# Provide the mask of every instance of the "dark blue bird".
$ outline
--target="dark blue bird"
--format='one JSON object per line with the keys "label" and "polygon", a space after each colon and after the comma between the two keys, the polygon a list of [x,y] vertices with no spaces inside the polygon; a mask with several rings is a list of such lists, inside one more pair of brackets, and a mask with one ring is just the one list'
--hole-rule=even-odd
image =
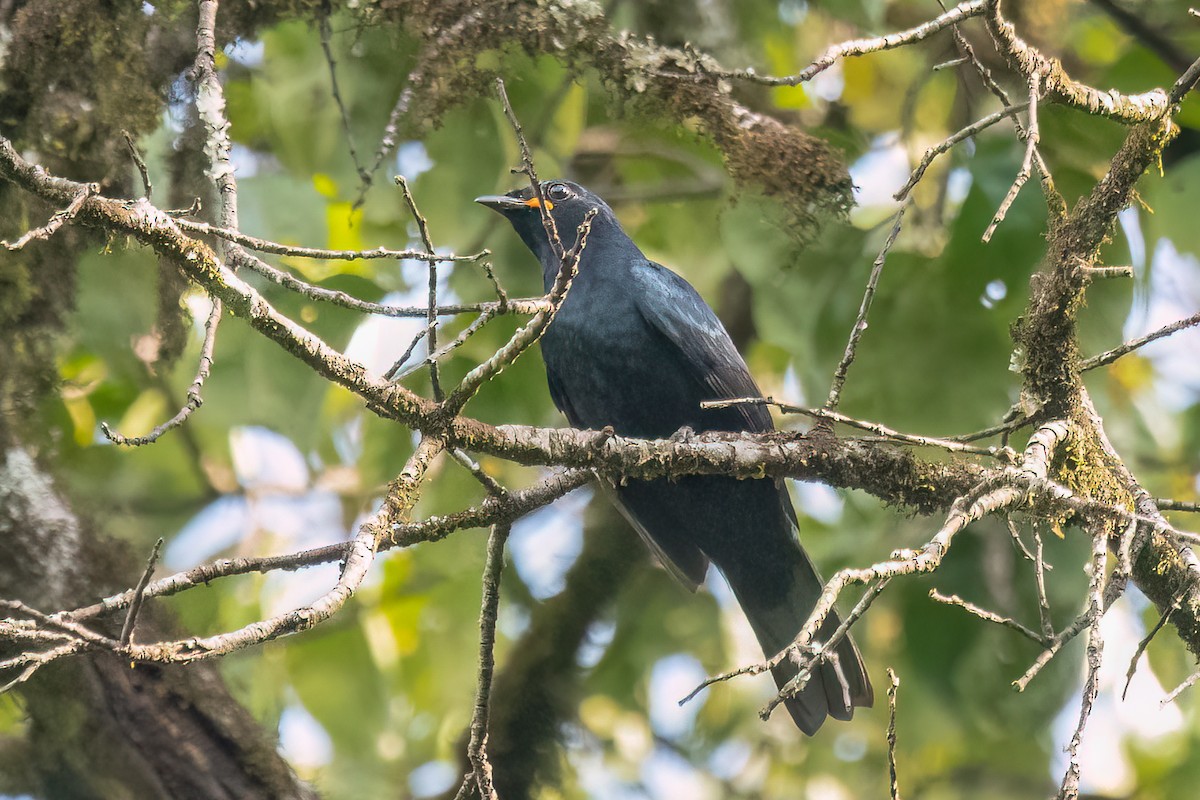
{"label": "dark blue bird", "polygon": [[[695,431],[769,431],[774,428],[766,407],[749,405],[703,411],[701,401],[761,395],[745,364],[717,316],[685,279],[647,258],[621,228],[611,208],[597,196],[571,181],[552,180],[541,183],[541,193],[567,249],[573,244],[576,230],[591,209],[596,211],[573,284],[561,308],[541,339],[551,398],[575,428],[598,429],[610,426],[621,435],[665,439],[686,426]],[[704,579],[710,560],[724,573],[767,656],[775,655],[792,641],[819,597],[823,582],[799,542],[797,520],[784,483],[770,479],[739,480],[717,476],[690,476],[674,480],[630,481],[613,489],[615,502],[666,568],[693,591]],[[831,663],[824,663],[803,692],[785,704],[799,729],[812,736],[828,716],[848,721],[855,707],[871,706],[874,695],[855,644],[847,636],[836,649],[844,683]],[[546,291],[554,284],[561,265],[542,224],[538,199],[527,189],[475,200],[505,216],[542,265]],[[773,671],[781,687],[798,671],[787,661]],[[822,628],[821,638],[827,638],[839,624],[833,615]]]}

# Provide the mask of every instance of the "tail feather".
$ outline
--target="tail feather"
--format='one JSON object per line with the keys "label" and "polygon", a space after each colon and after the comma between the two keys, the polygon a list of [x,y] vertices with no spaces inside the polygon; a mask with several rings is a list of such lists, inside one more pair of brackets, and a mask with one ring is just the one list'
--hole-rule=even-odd
{"label": "tail feather", "polygon": [[[767,657],[772,657],[789,646],[816,604],[823,584],[807,556],[797,547],[799,557],[792,566],[792,577],[784,594],[764,593],[753,575],[743,576],[726,572],[726,576]],[[827,660],[819,666],[802,691],[784,703],[796,726],[809,736],[815,734],[828,715],[843,721],[852,719],[854,707],[870,707],[875,699],[860,653],[848,635],[834,648],[838,666]],[[799,670],[794,660],[786,659],[771,670],[776,683],[781,689],[798,674]],[[822,626],[816,641],[827,641],[841,623],[836,613],[831,613]]]}

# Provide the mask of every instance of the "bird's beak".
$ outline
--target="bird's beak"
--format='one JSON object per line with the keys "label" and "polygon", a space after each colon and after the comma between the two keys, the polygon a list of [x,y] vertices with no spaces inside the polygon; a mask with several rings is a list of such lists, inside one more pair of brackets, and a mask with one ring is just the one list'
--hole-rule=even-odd
{"label": "bird's beak", "polygon": [[505,195],[486,195],[475,198],[474,202],[478,203],[494,210],[502,214],[508,212],[518,210],[525,210],[529,208],[528,204],[523,200]]}

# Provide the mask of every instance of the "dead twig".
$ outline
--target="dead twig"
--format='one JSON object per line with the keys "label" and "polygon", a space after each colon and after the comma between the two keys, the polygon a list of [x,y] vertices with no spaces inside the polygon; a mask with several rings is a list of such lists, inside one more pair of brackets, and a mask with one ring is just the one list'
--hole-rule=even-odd
{"label": "dead twig", "polygon": [[132,636],[145,596],[145,590],[155,569],[164,540],[160,537],[156,542],[147,561],[146,566],[139,581],[134,590],[133,594],[119,638],[121,645],[128,645],[132,640]]}
{"label": "dead twig", "polygon": [[83,184],[66,208],[53,214],[45,225],[28,231],[15,241],[10,243],[6,240],[0,240],[0,245],[10,251],[18,251],[24,248],[31,240],[47,240],[67,222],[74,218],[87,200],[94,195],[98,194],[100,190],[99,184],[95,183]]}
{"label": "dead twig", "polygon": [[874,262],[859,311],[842,358],[835,370],[832,383],[824,409],[828,411],[836,411],[838,406],[848,370],[855,357],[858,343],[867,326],[866,320],[887,255],[899,235],[904,215],[908,205],[907,199],[897,211],[892,229]]}
{"label": "dead twig", "polygon": [[1086,371],[1110,364],[1123,356],[1152,342],[1180,331],[1200,324],[1200,311],[1191,316],[1167,325],[1152,332],[1104,352],[1083,360],[1080,364],[1080,371]]}

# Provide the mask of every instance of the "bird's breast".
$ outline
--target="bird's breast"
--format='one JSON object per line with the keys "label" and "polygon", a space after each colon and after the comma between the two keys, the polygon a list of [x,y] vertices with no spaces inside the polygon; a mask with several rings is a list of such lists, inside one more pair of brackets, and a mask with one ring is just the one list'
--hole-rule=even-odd
{"label": "bird's breast", "polygon": [[609,425],[623,435],[655,438],[668,436],[684,426],[699,428],[700,392],[678,350],[674,348],[644,320],[631,298],[621,295],[616,286],[598,287],[586,284],[574,286],[543,338],[541,347],[551,383],[561,392],[565,412],[576,417],[575,423],[597,430]]}

